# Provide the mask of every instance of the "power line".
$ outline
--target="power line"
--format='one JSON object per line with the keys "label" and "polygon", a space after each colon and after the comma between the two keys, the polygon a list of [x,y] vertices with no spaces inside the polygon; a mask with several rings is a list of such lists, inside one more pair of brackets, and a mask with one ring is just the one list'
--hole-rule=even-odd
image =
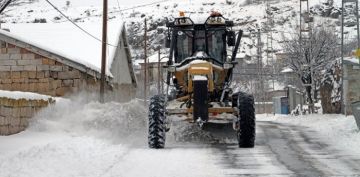
{"label": "power line", "polygon": [[119,11],[118,11],[121,19],[124,23],[125,22],[124,18],[120,5],[119,0],[115,0],[117,1],[117,4]]}
{"label": "power line", "polygon": [[[53,4],[48,0],[44,0],[48,3],[57,11],[70,22],[78,28],[89,36],[102,43],[102,40],[101,40],[84,29],[73,21],[61,11]],[[117,47],[117,45],[114,45],[107,43],[106,44],[113,47]]]}
{"label": "power line", "polygon": [[2,13],[9,4],[10,4],[11,0],[6,0],[8,1],[3,1],[1,5],[0,6],[0,13]]}
{"label": "power line", "polygon": [[117,5],[120,11],[120,4],[118,0],[115,1],[117,1]]}
{"label": "power line", "polygon": [[[66,15],[61,11],[53,4],[48,0],[44,0],[48,3],[57,11],[70,22],[78,28],[89,36],[102,43],[102,40],[101,40],[95,36],[84,29],[73,21]],[[119,8],[119,12],[121,12],[134,9],[148,6],[153,5],[159,3],[161,3],[170,1],[172,0],[166,0],[158,1],[146,4],[135,6],[130,8],[126,8],[121,10],[120,7],[119,1],[117,0],[117,3]],[[114,44],[105,43],[108,45],[113,47],[117,47],[117,45],[112,45]]]}
{"label": "power line", "polygon": [[121,12],[134,9],[144,7],[149,6],[160,3],[171,1],[172,0],[161,0],[163,1],[158,1],[146,4],[144,4],[128,8],[126,8],[118,11],[120,11]]}

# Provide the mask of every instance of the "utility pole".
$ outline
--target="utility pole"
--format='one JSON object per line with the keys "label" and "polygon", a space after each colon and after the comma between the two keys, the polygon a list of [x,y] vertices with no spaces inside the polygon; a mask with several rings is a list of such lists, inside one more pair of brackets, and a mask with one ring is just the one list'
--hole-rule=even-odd
{"label": "utility pole", "polygon": [[[275,91],[275,63],[273,55],[273,49],[272,40],[273,40],[272,36],[274,20],[274,16],[271,9],[271,5],[270,0],[267,0],[266,3],[266,8],[265,8],[267,20],[265,28],[266,32],[266,38],[267,36],[266,43],[266,59],[267,67],[265,68],[269,68],[265,70],[268,72],[272,72],[271,77],[272,81],[273,91]],[[272,68],[270,68],[269,63],[270,61],[272,65]],[[267,95],[265,91],[265,96],[264,96],[267,101]]]}
{"label": "utility pole", "polygon": [[161,88],[161,84],[160,86],[162,78],[161,77],[161,62],[160,64],[161,60],[161,56],[160,49],[159,47],[158,54],[158,85],[157,83],[158,94],[161,94],[162,93]]}
{"label": "utility pole", "polygon": [[340,97],[341,105],[341,112],[344,114],[346,114],[345,104],[344,97],[344,64],[343,65],[344,57],[344,12],[345,14],[344,5],[344,1],[342,1],[342,6],[341,23],[341,99]]}
{"label": "utility pole", "polygon": [[272,37],[273,19],[274,17],[272,12],[271,11],[270,0],[267,0],[266,3],[266,15],[267,20],[265,30],[266,30],[267,40],[267,50],[266,54],[267,58],[267,65],[269,65],[269,61],[272,61],[273,63],[273,56],[272,54],[273,50],[272,41]]}
{"label": "utility pole", "polygon": [[108,2],[107,0],[103,0],[103,17],[102,36],[102,43],[101,68],[101,74],[100,93],[100,102],[103,103],[104,103],[105,82],[106,78],[105,79],[106,65],[106,58],[107,32],[107,18]]}
{"label": "utility pole", "polygon": [[311,30],[312,32],[311,24],[314,20],[310,13],[309,4],[308,0],[300,0],[300,38],[301,44],[305,44],[310,41],[309,40],[311,36]]}
{"label": "utility pole", "polygon": [[147,58],[147,21],[145,17],[144,22],[144,105],[147,106],[147,82],[148,84],[147,79],[147,71],[148,67]]}
{"label": "utility pole", "polygon": [[[348,105],[346,96],[344,88],[344,80],[346,80],[346,78],[344,76],[344,48],[345,42],[344,35],[345,33],[344,28],[347,24],[345,21],[345,15],[347,15],[347,12],[345,8],[345,4],[350,3],[355,3],[355,8],[354,10],[357,23],[357,47],[359,50],[360,46],[360,30],[359,25],[358,0],[342,0],[342,4],[341,23],[341,68],[341,112],[346,115],[347,115],[347,107]],[[350,17],[352,16],[347,16]]]}
{"label": "utility pole", "polygon": [[[261,34],[261,29],[259,28],[258,27],[257,36],[257,52],[258,68],[258,72],[259,88],[260,94],[257,96],[259,96],[258,103],[259,103],[261,99],[262,103],[263,105],[264,103],[264,99],[263,95],[265,94],[264,91],[264,86],[262,74],[263,69],[262,54]],[[265,107],[263,107],[263,110],[265,114]]]}
{"label": "utility pole", "polygon": [[311,54],[312,46],[311,48],[312,42],[311,43],[312,31],[312,25],[311,25],[314,20],[310,13],[309,4],[309,0],[300,0],[300,23],[299,27],[300,31],[300,50],[305,49],[305,50],[309,49],[308,54],[308,56],[304,56],[305,58],[308,57],[310,61],[309,65],[303,66],[306,69],[310,69],[311,84],[307,83],[303,86],[308,89],[311,88],[310,98],[311,97],[312,97],[309,102],[309,112],[313,113],[314,112],[314,108],[315,96],[316,88],[314,80],[315,75],[313,69],[313,60]]}

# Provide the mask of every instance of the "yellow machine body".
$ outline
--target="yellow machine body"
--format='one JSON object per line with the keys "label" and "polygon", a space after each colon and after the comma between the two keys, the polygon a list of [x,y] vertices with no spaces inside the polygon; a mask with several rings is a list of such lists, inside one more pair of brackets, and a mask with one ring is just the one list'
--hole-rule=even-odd
{"label": "yellow machine body", "polygon": [[221,87],[225,80],[225,76],[227,71],[220,67],[216,66],[213,64],[209,62],[203,62],[199,63],[190,63],[188,68],[176,71],[175,72],[175,76],[178,82],[178,83],[181,87],[183,92],[189,93],[189,94],[193,92],[193,80],[194,76],[198,75],[207,77],[208,83],[208,90],[209,92],[213,92],[216,87]]}

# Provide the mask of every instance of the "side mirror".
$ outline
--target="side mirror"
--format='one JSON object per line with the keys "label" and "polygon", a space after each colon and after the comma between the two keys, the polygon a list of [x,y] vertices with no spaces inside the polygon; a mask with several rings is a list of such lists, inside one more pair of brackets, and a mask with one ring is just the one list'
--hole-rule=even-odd
{"label": "side mirror", "polygon": [[170,44],[171,42],[170,38],[166,37],[165,42],[165,48],[170,48]]}
{"label": "side mirror", "polygon": [[233,31],[228,31],[227,36],[227,45],[230,46],[235,46],[236,36],[235,32]]}

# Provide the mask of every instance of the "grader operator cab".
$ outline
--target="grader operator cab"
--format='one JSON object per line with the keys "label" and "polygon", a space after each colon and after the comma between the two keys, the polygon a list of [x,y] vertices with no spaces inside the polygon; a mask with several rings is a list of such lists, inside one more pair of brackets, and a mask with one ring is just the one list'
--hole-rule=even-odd
{"label": "grader operator cab", "polygon": [[[150,148],[164,148],[165,144],[166,133],[170,128],[169,122],[171,117],[199,125],[201,127],[208,123],[232,123],[237,136],[239,147],[249,148],[254,147],[255,137],[255,113],[253,96],[242,92],[234,93],[230,86],[232,79],[233,69],[236,63],[235,59],[242,35],[241,29],[237,34],[232,30],[233,22],[226,19],[220,14],[213,12],[203,23],[195,24],[189,17],[185,17],[183,13],[180,13],[180,17],[171,22],[167,22],[168,32],[166,45],[169,49],[169,59],[167,63],[167,87],[166,94],[153,96],[150,100],[149,109],[149,125],[148,144]],[[232,46],[232,51],[230,57],[228,53]]]}

